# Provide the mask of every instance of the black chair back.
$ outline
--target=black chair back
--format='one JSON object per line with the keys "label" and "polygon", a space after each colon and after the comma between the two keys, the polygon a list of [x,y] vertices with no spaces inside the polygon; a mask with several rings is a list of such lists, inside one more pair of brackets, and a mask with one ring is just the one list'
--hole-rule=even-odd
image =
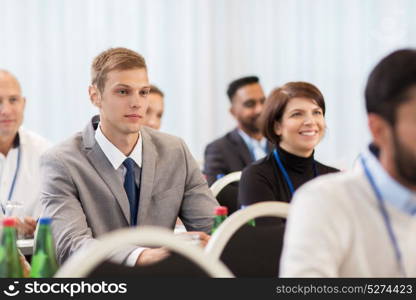
{"label": "black chair back", "polygon": [[280,256],[282,251],[285,226],[283,219],[275,218],[272,223],[269,216],[266,222],[262,222],[260,218],[256,219],[256,226],[245,225],[238,229],[225,246],[220,258],[236,277],[278,277],[279,271]]}
{"label": "black chair back", "polygon": [[133,267],[114,263],[107,260],[103,262],[95,268],[92,271],[87,277],[92,278],[106,278],[125,277],[129,278],[146,277],[198,277],[211,277],[201,268],[188,259],[177,253],[173,253],[162,261],[146,266],[137,266]]}
{"label": "black chair back", "polygon": [[228,209],[228,215],[232,214],[233,213],[239,209],[238,204],[238,196],[239,182],[233,182],[222,189],[217,196],[217,200],[221,206],[226,206]]}

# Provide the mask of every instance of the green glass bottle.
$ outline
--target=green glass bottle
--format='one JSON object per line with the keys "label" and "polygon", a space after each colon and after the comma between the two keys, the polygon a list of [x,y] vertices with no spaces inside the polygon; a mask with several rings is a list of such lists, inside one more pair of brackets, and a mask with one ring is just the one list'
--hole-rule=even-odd
{"label": "green glass bottle", "polygon": [[23,278],[23,271],[22,267],[20,263],[18,250],[16,242],[16,223],[15,219],[11,218],[4,218],[2,223],[3,225],[3,232],[1,240],[0,249],[0,278]]}
{"label": "green glass bottle", "polygon": [[48,278],[53,277],[56,272],[58,268],[58,264],[57,264],[54,246],[51,229],[51,218],[40,218],[39,220],[37,232],[35,240],[35,245],[34,254],[32,259],[30,277],[35,278]]}
{"label": "green glass bottle", "polygon": [[228,213],[228,208],[225,206],[217,206],[214,211],[214,221],[213,226],[211,232],[212,235],[215,231],[227,217]]}

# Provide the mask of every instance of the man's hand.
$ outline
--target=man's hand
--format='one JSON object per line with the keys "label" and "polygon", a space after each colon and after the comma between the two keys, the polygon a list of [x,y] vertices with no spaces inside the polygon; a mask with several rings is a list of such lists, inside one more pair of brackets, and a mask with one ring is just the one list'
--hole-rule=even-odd
{"label": "man's hand", "polygon": [[210,236],[204,232],[196,231],[190,231],[192,232],[188,232],[180,233],[180,235],[189,235],[189,239],[193,241],[198,239],[199,243],[198,245],[204,248],[207,244],[210,238]]}
{"label": "man's hand", "polygon": [[[147,265],[155,263],[164,259],[170,255],[170,253],[167,249],[162,247],[163,248],[146,249],[140,254],[136,262],[136,265]],[[203,232],[199,232],[196,231],[192,232],[184,232],[179,235],[189,235],[191,240],[199,240],[199,244],[201,247],[205,247],[209,240],[210,236]]]}
{"label": "man's hand", "polygon": [[36,228],[36,225],[37,223],[35,219],[31,217],[24,217],[23,221],[16,217],[16,219],[15,217],[17,232],[26,237],[32,237]]}
{"label": "man's hand", "polygon": [[136,262],[136,265],[141,266],[152,264],[153,264],[160,261],[164,259],[170,255],[170,252],[165,248],[155,248],[153,249],[145,249],[139,256]]}
{"label": "man's hand", "polygon": [[29,278],[30,273],[31,269],[31,267],[24,256],[20,254],[19,253],[19,257],[20,263],[22,267],[23,273],[23,277],[25,278]]}

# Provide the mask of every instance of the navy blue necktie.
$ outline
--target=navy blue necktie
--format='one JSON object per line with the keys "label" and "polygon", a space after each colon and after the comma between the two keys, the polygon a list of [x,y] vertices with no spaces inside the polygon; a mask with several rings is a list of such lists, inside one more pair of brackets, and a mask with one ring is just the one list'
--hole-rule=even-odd
{"label": "navy blue necktie", "polygon": [[138,192],[135,180],[134,166],[135,164],[132,158],[127,158],[123,163],[127,171],[125,176],[124,187],[125,190],[129,201],[130,207],[130,214],[131,226],[133,226],[137,225],[138,200]]}

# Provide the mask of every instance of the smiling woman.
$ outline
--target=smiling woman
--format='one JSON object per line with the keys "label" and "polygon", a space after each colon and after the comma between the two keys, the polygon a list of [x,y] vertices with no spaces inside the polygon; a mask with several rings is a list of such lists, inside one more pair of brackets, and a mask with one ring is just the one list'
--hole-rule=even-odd
{"label": "smiling woman", "polygon": [[338,171],[338,170],[320,163],[314,159],[314,149],[324,136],[326,126],[325,121],[325,104],[323,95],[314,85],[304,82],[290,82],[274,90],[267,99],[260,120],[263,133],[268,140],[275,145],[276,149],[266,157],[254,163],[243,171],[239,187],[239,203],[244,206],[263,201],[279,201],[290,202],[292,196],[296,189],[306,182],[320,175]]}

